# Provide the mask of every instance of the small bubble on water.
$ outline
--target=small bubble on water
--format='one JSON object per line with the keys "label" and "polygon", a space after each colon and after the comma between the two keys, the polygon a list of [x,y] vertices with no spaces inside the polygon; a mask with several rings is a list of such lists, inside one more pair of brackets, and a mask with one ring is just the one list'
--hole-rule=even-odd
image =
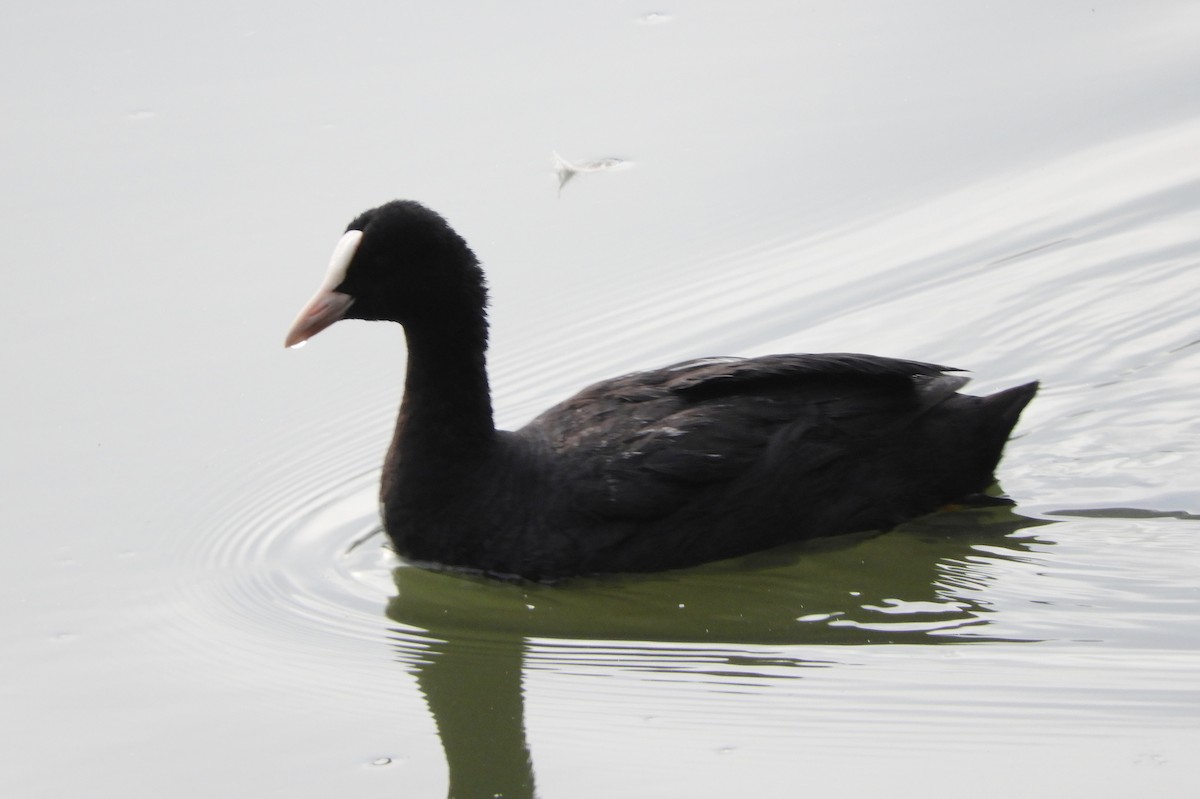
{"label": "small bubble on water", "polygon": [[380,757],[371,761],[370,765],[375,766],[386,766],[392,764],[393,760],[389,757]]}

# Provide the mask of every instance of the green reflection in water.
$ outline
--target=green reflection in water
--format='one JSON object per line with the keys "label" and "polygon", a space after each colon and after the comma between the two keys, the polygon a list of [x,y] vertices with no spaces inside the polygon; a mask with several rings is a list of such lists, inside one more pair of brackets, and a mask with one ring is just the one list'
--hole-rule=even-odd
{"label": "green reflection in water", "polygon": [[402,626],[395,639],[399,656],[416,675],[434,718],[447,756],[451,797],[458,799],[535,797],[534,771],[525,733],[522,670],[587,659],[593,664],[615,655],[622,668],[701,673],[731,684],[802,673],[796,669],[830,664],[783,655],[774,647],[792,645],[930,644],[1003,640],[987,633],[989,562],[1022,558],[1036,540],[1017,531],[1048,523],[1019,516],[1005,506],[929,516],[882,535],[828,539],[678,572],[579,579],[556,585],[501,582],[480,577],[405,567],[394,570],[397,593],[388,605],[388,615]]}

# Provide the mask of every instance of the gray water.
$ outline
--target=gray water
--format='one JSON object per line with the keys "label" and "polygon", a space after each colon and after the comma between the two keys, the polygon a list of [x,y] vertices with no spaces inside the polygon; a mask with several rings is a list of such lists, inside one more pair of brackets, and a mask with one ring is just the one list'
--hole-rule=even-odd
{"label": "gray water", "polygon": [[[2,795],[18,797],[403,796],[515,797],[946,796],[1193,796],[1200,776],[1200,497],[1196,481],[1200,363],[1200,7],[1188,2],[935,3],[431,4],[362,2],[316,9],[248,1],[184,6],[50,2],[8,10],[0,35],[6,109],[3,206],[4,494]],[[382,546],[373,487],[402,386],[403,338],[387,326],[345,322],[295,353],[280,344],[345,223],[362,209],[401,195],[442,211],[483,257],[493,292],[491,372],[499,421],[512,427],[596,378],[700,355],[859,350],[969,367],[978,393],[1037,378],[1044,388],[1024,416],[999,472],[1015,508],[939,514],[889,533],[779,551],[680,573],[578,582],[566,588],[507,585],[402,565]],[[554,157],[615,168],[584,170],[560,187]]]}

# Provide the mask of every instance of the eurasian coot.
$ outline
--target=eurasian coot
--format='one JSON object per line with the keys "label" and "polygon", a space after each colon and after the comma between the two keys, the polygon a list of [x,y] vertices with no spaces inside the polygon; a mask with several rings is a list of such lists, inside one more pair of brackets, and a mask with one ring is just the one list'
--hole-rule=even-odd
{"label": "eurasian coot", "polygon": [[1017,416],[1038,390],[1033,382],[981,398],[956,393],[968,381],[945,366],[859,354],[777,355],[754,358],[707,358],[614,378],[592,385],[513,432],[495,429],[485,363],[487,336],[485,280],[475,255],[443,218],[414,201],[393,201],[358,216],[336,247],[325,283],[296,320],[285,341],[293,347],[343,317],[403,324],[407,342],[406,383],[395,432],[383,471],[381,498],[384,526],[398,553],[419,563],[542,580],[582,574],[665,570],[730,557],[802,539],[890,527],[986,489]]}

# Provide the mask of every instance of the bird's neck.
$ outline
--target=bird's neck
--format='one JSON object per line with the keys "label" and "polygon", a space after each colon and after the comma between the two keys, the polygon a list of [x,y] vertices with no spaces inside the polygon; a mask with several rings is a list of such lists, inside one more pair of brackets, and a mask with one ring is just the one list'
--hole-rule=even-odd
{"label": "bird's neck", "polygon": [[405,326],[408,351],[405,388],[394,437],[385,464],[382,490],[385,501],[405,484],[410,488],[437,493],[439,482],[454,480],[461,471],[468,470],[487,455],[496,438],[486,365],[487,324],[476,314],[457,319],[449,316],[426,324]]}

